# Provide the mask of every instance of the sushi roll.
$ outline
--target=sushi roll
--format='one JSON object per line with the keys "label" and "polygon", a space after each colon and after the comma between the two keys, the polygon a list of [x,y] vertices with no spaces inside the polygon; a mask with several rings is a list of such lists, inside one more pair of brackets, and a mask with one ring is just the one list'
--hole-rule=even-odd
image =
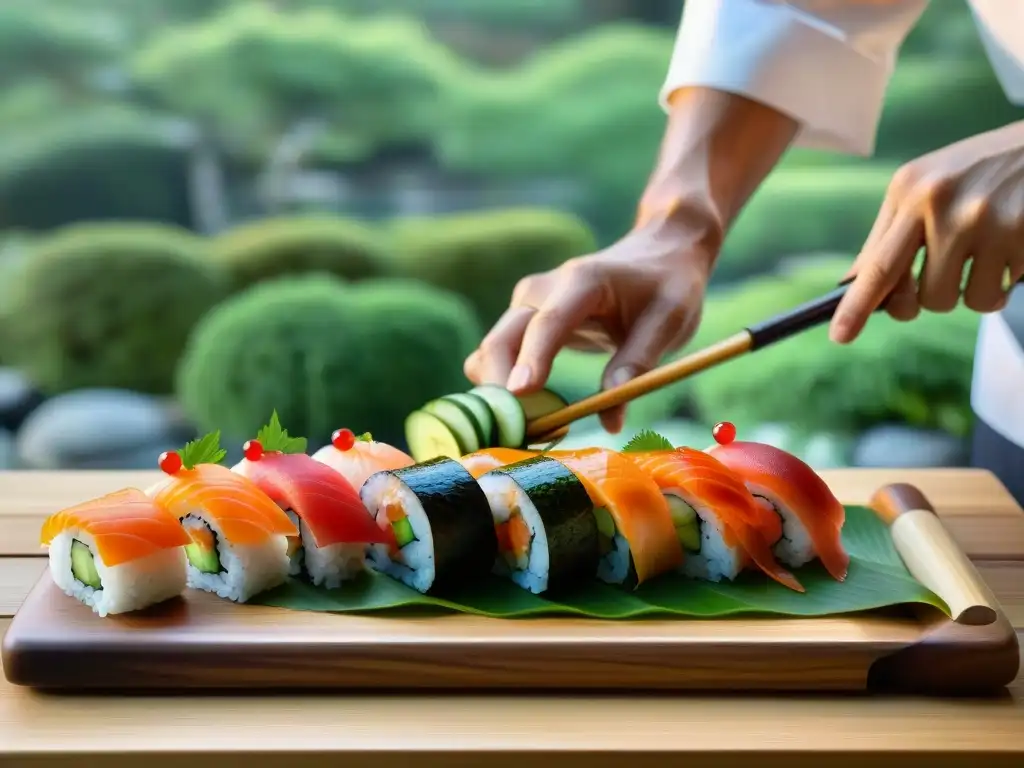
{"label": "sushi roll", "polygon": [[570,470],[583,484],[591,498],[599,534],[600,559],[596,573],[597,578],[608,583],[634,587],[655,577],[678,569],[683,563],[684,553],[674,527],[669,507],[658,486],[628,459],[613,451],[600,448],[593,448],[576,451],[559,451],[548,454]]}
{"label": "sushi roll", "polygon": [[266,452],[258,440],[245,443],[245,458],[232,469],[250,479],[286,513],[298,529],[300,535],[288,538],[289,574],[293,576],[307,575],[313,584],[334,588],[364,572],[366,545],[395,543],[390,529],[381,529],[367,511],[356,491],[342,475],[303,453]]}
{"label": "sushi roll", "polygon": [[64,593],[88,606],[101,617],[135,611],[180,595],[186,589],[186,560],[184,547],[192,541],[178,521],[139,489],[130,488],[107,495],[55,513],[45,521],[41,535],[42,544],[48,547],[49,569],[54,582]]}
{"label": "sushi roll", "polygon": [[485,473],[478,481],[488,500],[496,528],[499,552],[494,572],[511,578],[514,583],[536,594],[564,589],[594,576],[600,559],[598,530],[592,502],[582,482],[563,465],[551,458],[539,456]]}
{"label": "sushi roll", "polygon": [[483,449],[463,456],[457,460],[467,469],[474,478],[478,478],[491,471],[536,456],[538,452],[498,447]]}
{"label": "sushi roll", "polygon": [[733,580],[752,563],[781,584],[796,591],[804,590],[793,575],[781,567],[773,555],[768,542],[776,540],[781,534],[781,525],[777,516],[759,506],[741,480],[719,461],[705,452],[687,448],[678,448],[670,451],[623,452],[659,486],[669,506],[676,532],[686,554],[681,570],[683,574],[693,578],[716,582],[726,579]]}
{"label": "sushi roll", "polygon": [[342,475],[351,485],[358,492],[369,477],[377,472],[408,467],[415,463],[412,457],[386,443],[374,441],[369,434],[357,436],[350,430],[344,428],[335,431],[332,436],[332,442],[312,454],[312,458]]}
{"label": "sushi roll", "polygon": [[781,523],[781,533],[769,542],[779,560],[796,569],[817,558],[833,578],[842,582],[846,578],[850,559],[842,542],[842,529],[845,522],[845,509],[818,474],[798,457],[768,444],[729,440],[708,449],[710,453],[739,477],[758,502],[766,509],[779,516]]}
{"label": "sushi roll", "polygon": [[184,451],[164,453],[159,464],[168,477],[146,492],[179,520],[193,540],[186,548],[189,587],[213,593],[223,598],[244,603],[255,595],[284,583],[289,575],[288,538],[299,536],[298,529],[281,508],[252,481],[215,462],[223,458],[224,453],[218,446],[219,436],[215,433],[186,446]]}
{"label": "sushi roll", "polygon": [[369,477],[360,490],[361,499],[382,529],[390,529],[395,537],[395,545],[390,547],[375,545],[369,549],[370,565],[423,593],[439,588],[469,583],[491,572],[497,556],[497,537],[487,497],[474,478],[456,461],[443,456],[414,466],[379,472]]}

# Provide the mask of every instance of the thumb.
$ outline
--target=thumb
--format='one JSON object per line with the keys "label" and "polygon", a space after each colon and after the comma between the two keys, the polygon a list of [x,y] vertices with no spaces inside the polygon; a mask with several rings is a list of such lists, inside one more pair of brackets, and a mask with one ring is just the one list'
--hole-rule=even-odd
{"label": "thumb", "polygon": [[[688,340],[696,329],[700,314],[700,306],[683,300],[664,297],[654,301],[636,322],[626,339],[606,366],[601,387],[608,389],[622,384],[653,369],[669,349]],[[612,433],[622,431],[625,415],[625,406],[617,406],[602,413],[600,419],[606,430]]]}

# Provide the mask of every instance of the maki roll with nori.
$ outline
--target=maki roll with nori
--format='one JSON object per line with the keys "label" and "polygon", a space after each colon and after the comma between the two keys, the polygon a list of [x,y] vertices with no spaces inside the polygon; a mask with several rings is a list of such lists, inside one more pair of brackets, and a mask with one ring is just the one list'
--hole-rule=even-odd
{"label": "maki roll with nori", "polygon": [[395,537],[395,546],[374,545],[369,549],[368,558],[371,566],[424,593],[436,588],[461,585],[490,574],[497,555],[497,537],[488,501],[477,482],[461,464],[445,456],[404,468],[378,472],[368,478],[360,490],[361,500],[382,528],[391,527]]}
{"label": "maki roll with nori", "polygon": [[563,465],[548,457],[538,456],[483,474],[478,481],[488,499],[496,528],[499,552],[494,572],[509,577],[519,586],[536,594],[564,589],[586,579],[592,579],[597,569],[600,557],[598,528],[589,494],[579,479]]}

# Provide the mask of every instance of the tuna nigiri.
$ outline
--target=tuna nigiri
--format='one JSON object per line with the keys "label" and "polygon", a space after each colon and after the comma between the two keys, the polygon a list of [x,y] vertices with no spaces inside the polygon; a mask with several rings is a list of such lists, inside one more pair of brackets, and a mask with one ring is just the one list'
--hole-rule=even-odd
{"label": "tuna nigiri", "polygon": [[335,431],[332,436],[332,443],[321,448],[312,455],[313,459],[326,465],[343,476],[358,493],[368,478],[379,471],[388,471],[412,466],[415,462],[412,457],[400,450],[386,443],[374,441],[368,433],[357,436],[350,430],[344,428]]}
{"label": "tuna nigiri", "polygon": [[803,587],[792,574],[780,566],[773,555],[768,542],[777,540],[783,530],[778,516],[760,506],[736,475],[708,453],[689,448],[648,452],[624,452],[642,471],[653,479],[667,499],[678,536],[686,552],[682,571],[688,576],[718,582],[724,577],[733,580],[752,561],[778,582],[794,590],[803,591]]}
{"label": "tuna nigiri", "polygon": [[219,432],[185,445],[183,451],[161,454],[160,467],[169,476],[146,492],[181,522],[193,540],[187,548],[189,586],[214,593],[228,599],[243,603],[256,594],[282,584],[289,574],[288,537],[299,536],[299,531],[281,508],[252,481],[219,464],[226,453],[219,447]]}
{"label": "tuna nigiri", "polygon": [[295,576],[305,572],[314,584],[334,588],[364,571],[366,547],[371,544],[395,545],[394,536],[389,529],[381,529],[371,516],[353,487],[343,476],[304,453],[285,453],[278,449],[288,447],[265,433],[263,439],[271,438],[266,447],[259,439],[245,444],[245,458],[232,469],[250,479],[287,513],[299,530],[299,536],[289,539],[290,574]]}
{"label": "tuna nigiri", "polygon": [[594,448],[575,451],[560,451],[547,454],[564,465],[580,479],[594,503],[600,537],[601,559],[597,574],[598,578],[609,583],[633,583],[637,586],[647,580],[680,567],[684,557],[682,547],[677,537],[668,505],[657,485],[630,460],[611,450]]}
{"label": "tuna nigiri", "polygon": [[497,447],[499,448],[487,448],[465,455],[457,460],[470,472],[474,478],[478,478],[494,469],[501,468],[537,456],[537,452],[517,449]]}
{"label": "tuna nigiri", "polygon": [[186,587],[186,563],[184,547],[192,541],[177,519],[139,489],[129,488],[56,512],[45,521],[41,534],[41,543],[49,548],[49,568],[55,584],[68,595],[87,605],[100,616],[135,611],[180,595]]}
{"label": "tuna nigiri", "polygon": [[[782,532],[778,540],[773,542],[775,555],[783,562],[795,569],[817,557],[835,579],[842,581],[847,575],[850,558],[843,545],[841,534],[845,519],[845,509],[818,474],[798,457],[773,446],[762,443],[726,440],[723,444],[714,446],[708,451],[741,478],[754,497],[766,508],[779,515],[782,521]],[[735,431],[725,430],[731,437]]]}

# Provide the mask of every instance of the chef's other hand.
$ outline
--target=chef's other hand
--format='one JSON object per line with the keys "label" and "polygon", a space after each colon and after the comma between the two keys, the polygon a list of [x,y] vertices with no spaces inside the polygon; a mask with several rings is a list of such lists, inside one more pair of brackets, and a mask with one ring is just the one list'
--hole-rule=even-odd
{"label": "chef's other hand", "polygon": [[[832,340],[845,344],[856,338],[875,309],[893,292],[885,308],[893,318],[903,321],[913,320],[922,309],[949,313],[960,301],[965,264],[970,263],[969,276],[961,297],[966,307],[981,313],[996,312],[1005,306],[1009,289],[1024,273],[1024,121],[958,142],[902,166],[892,180],[876,222],[849,274],[857,275],[833,316],[830,331]],[[912,273],[914,259],[922,246],[925,250],[925,263],[917,282]]]}
{"label": "chef's other hand", "polygon": [[[519,394],[540,390],[549,377],[554,357],[564,347],[592,351],[602,350],[614,353],[603,374],[602,388],[619,385],[657,366],[661,357],[688,341],[698,326],[706,287],[720,238],[701,234],[710,230],[693,224],[663,222],[638,227],[611,247],[590,255],[571,259],[556,269],[524,278],[514,290],[511,305],[465,363],[465,373],[472,382],[500,384]],[[623,429],[624,406],[601,414],[602,425],[614,434]]]}

